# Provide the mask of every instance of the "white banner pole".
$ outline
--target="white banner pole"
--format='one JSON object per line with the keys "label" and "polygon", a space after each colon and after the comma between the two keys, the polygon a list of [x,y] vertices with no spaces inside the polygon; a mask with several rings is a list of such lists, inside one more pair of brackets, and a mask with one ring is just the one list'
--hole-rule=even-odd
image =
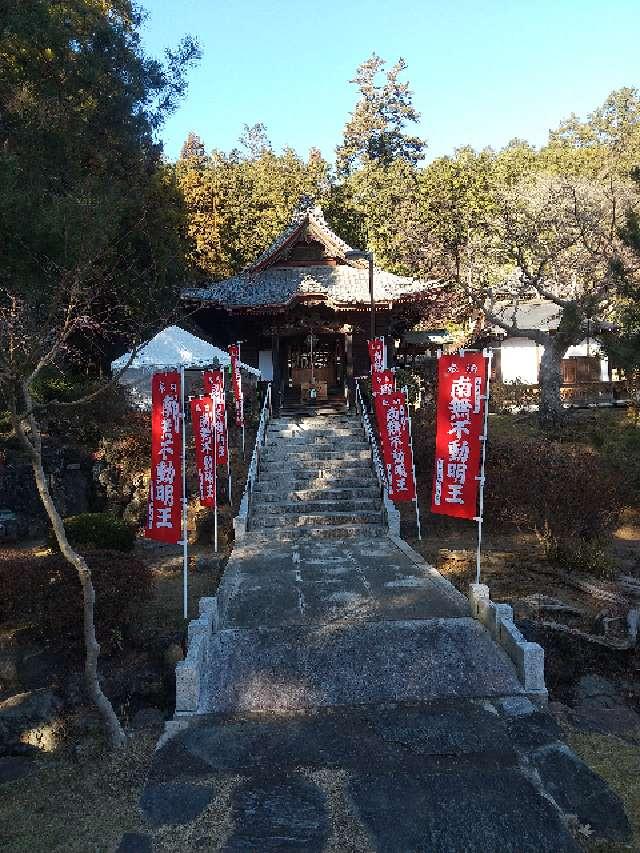
{"label": "white banner pole", "polygon": [[227,464],[228,493],[228,498],[230,506],[232,502],[232,484],[230,466],[230,452],[229,445],[228,422],[228,416],[226,404],[225,405],[225,434],[226,442]]}
{"label": "white banner pole", "polygon": [[244,413],[244,404],[242,386],[241,363],[241,341],[237,341],[238,358],[239,385],[238,390],[240,410],[242,417],[242,458],[245,459],[245,436]]}
{"label": "white banner pole", "polygon": [[214,436],[213,459],[214,493],[214,549],[217,554],[218,551],[218,503],[217,480],[217,440],[216,417],[215,409],[216,405],[214,400],[213,405],[214,410],[213,415],[213,432]]}
{"label": "white banner pole", "polygon": [[486,448],[488,437],[488,411],[492,358],[492,350],[483,349],[483,355],[487,360],[486,368],[487,370],[484,400],[485,404],[484,415],[484,427],[482,439],[481,462],[481,467],[479,481],[479,513],[477,517],[478,527],[478,536],[476,556],[476,584],[480,584],[481,564],[481,552],[484,499],[485,470]]}
{"label": "white banner pole", "polygon": [[417,529],[418,533],[418,540],[422,540],[421,530],[420,509],[419,510],[417,483],[416,472],[414,460],[412,433],[412,421],[410,413],[409,404],[408,386],[406,385],[402,388],[405,395],[409,425],[410,447],[414,483],[415,495],[414,501],[415,503]]}
{"label": "white banner pole", "polygon": [[181,367],[181,403],[182,425],[182,488],[183,508],[182,529],[183,559],[183,614],[185,621],[188,617],[188,546],[187,513],[186,470],[186,422],[185,399],[185,369],[183,364]]}

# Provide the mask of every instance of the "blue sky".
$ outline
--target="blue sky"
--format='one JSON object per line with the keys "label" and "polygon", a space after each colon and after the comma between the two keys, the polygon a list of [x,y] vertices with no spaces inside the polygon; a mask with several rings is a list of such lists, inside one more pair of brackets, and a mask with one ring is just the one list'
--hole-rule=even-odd
{"label": "blue sky", "polygon": [[403,55],[416,106],[423,116],[418,132],[429,140],[428,158],[449,153],[462,144],[500,147],[517,135],[537,145],[545,143],[548,131],[573,111],[583,116],[601,103],[613,88],[640,86],[640,3],[636,0],[446,0],[369,0],[323,0],[318,4],[278,0],[141,0],[148,16],[143,30],[145,49],[156,56],[187,32],[199,38],[204,58],[191,74],[188,95],[162,131],[166,154],[173,160],[189,130],[199,133],[208,150],[233,148],[245,124],[263,121],[276,150],[288,144],[304,156],[313,145],[331,158],[356,99],[356,87],[348,84],[358,64],[375,51],[391,63]]}

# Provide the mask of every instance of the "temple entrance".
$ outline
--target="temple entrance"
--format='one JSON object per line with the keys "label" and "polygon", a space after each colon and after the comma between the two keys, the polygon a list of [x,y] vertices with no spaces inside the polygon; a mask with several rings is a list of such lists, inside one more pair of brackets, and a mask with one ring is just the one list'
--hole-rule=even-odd
{"label": "temple entrance", "polygon": [[333,396],[344,393],[345,365],[344,336],[340,335],[308,333],[287,339],[287,380],[285,384],[285,396],[292,400],[296,399],[302,402],[315,399],[326,400]]}

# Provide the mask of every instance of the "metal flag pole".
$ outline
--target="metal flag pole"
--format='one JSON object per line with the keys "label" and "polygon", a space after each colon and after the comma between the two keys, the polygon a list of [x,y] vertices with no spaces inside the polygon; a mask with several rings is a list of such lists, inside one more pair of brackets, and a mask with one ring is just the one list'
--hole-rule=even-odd
{"label": "metal flag pole", "polygon": [[487,359],[486,366],[487,373],[486,374],[485,395],[483,395],[485,405],[484,412],[484,423],[483,434],[481,437],[482,446],[481,453],[481,467],[479,479],[479,513],[475,520],[478,522],[478,535],[476,557],[476,584],[480,584],[480,569],[484,500],[485,469],[486,449],[488,437],[488,413],[492,358],[493,354],[491,350],[483,349],[483,356]]}
{"label": "metal flag pole", "polygon": [[411,456],[413,475],[415,494],[414,503],[415,501],[416,518],[418,537],[420,541],[422,540],[421,529],[420,511],[419,506],[417,488],[417,482],[413,448],[412,433],[412,421],[409,406],[409,400],[408,387],[406,384],[403,388],[407,410],[407,415],[409,423],[409,433]]}
{"label": "metal flag pole", "polygon": [[237,341],[238,355],[238,369],[240,376],[239,386],[238,390],[242,425],[242,458],[245,459],[245,436],[244,413],[244,404],[242,387],[241,366],[241,341]]}
{"label": "metal flag pole", "polygon": [[213,488],[214,496],[214,549],[217,554],[218,550],[218,505],[217,482],[217,440],[216,417],[215,409],[217,404],[212,399],[213,409],[213,434],[214,438],[213,453],[213,472],[214,484]]}
{"label": "metal flag pole", "polygon": [[185,370],[184,365],[181,365],[180,373],[181,379],[181,406],[182,428],[182,490],[183,512],[182,524],[183,566],[183,614],[185,621],[188,617],[188,542],[187,519],[186,463],[186,422],[185,399]]}
{"label": "metal flag pole", "polygon": [[228,425],[228,416],[226,404],[225,405],[225,439],[226,443],[227,465],[228,493],[228,498],[230,506],[232,502],[232,484],[230,466],[230,452],[229,448]]}

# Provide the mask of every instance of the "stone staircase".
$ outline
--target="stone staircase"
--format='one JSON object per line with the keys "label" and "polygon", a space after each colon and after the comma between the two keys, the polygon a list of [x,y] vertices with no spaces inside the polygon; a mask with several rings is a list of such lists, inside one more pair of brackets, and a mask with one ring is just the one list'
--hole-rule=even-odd
{"label": "stone staircase", "polygon": [[347,539],[355,536],[378,537],[387,534],[379,487],[371,465],[371,450],[355,417],[329,410],[327,414],[308,412],[292,414],[287,412],[270,423],[265,447],[262,454],[258,481],[253,490],[249,529],[253,532],[273,535],[277,541],[290,541],[311,536],[317,539]]}
{"label": "stone staircase", "polygon": [[631,831],[619,799],[565,746],[558,724],[543,708],[546,700],[540,647],[526,642],[514,625],[510,607],[490,602],[487,587],[473,586],[469,601],[401,539],[388,534],[369,448],[357,419],[336,411],[323,415],[317,411],[285,413],[270,423],[252,495],[248,528],[238,537],[215,597],[200,600],[200,619],[190,622],[188,655],[176,668],[176,715],[157,750],[140,802],[145,834],[124,840],[117,853],[133,850],[292,851],[311,853],[387,851],[391,853],[581,853],[567,826],[571,821],[589,825],[595,838],[627,842]]}

